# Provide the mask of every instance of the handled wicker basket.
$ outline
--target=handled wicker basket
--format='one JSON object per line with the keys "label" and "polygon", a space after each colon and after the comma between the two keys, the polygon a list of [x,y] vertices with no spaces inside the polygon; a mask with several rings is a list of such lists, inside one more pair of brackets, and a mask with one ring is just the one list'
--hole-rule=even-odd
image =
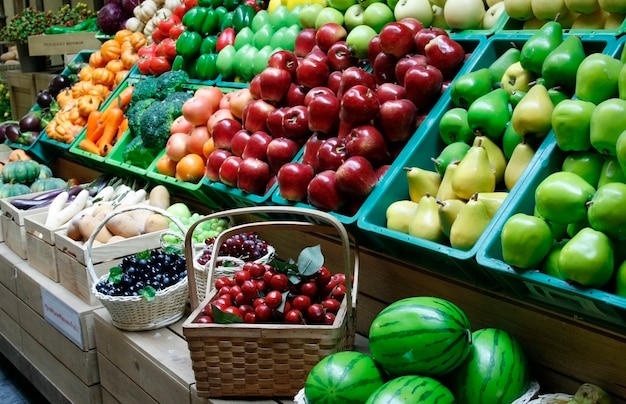
{"label": "handled wicker basket", "polygon": [[[291,207],[263,206],[236,209],[214,213],[193,224],[189,229],[185,242],[192,313],[183,324],[183,334],[187,340],[195,376],[197,393],[202,397],[292,397],[303,385],[310,370],[323,358],[333,353],[354,348],[356,304],[359,262],[358,246],[349,235],[341,222],[329,214],[315,210]],[[193,321],[201,314],[202,308],[218,293],[212,285],[215,278],[215,266],[216,256],[212,256],[207,266],[210,291],[206,291],[206,298],[199,304],[193,272],[193,248],[190,235],[196,225],[202,221],[224,215],[235,217],[269,215],[269,219],[287,217],[293,219],[279,219],[235,225],[221,233],[215,240],[216,245],[226,237],[237,232],[264,229],[269,231],[312,232],[337,236],[341,242],[343,269],[347,279],[345,296],[333,325],[306,325],[277,323],[265,324],[236,323],[232,324],[198,323]],[[294,234],[293,241],[298,243],[298,237]]]}
{"label": "handled wicker basket", "polygon": [[[149,301],[141,296],[111,296],[101,293],[96,289],[96,285],[99,281],[107,279],[108,273],[99,278],[95,272],[90,253],[95,237],[111,218],[125,212],[139,209],[148,210],[165,216],[185,233],[186,227],[181,222],[166,211],[162,209],[147,205],[136,206],[120,208],[108,214],[94,230],[86,243],[88,253],[86,263],[88,273],[92,281],[92,292],[108,311],[111,316],[113,325],[121,329],[129,331],[138,331],[155,329],[167,326],[179,320],[184,316],[189,294],[187,276],[175,284],[156,292],[154,299]],[[151,248],[147,245],[144,250]]]}

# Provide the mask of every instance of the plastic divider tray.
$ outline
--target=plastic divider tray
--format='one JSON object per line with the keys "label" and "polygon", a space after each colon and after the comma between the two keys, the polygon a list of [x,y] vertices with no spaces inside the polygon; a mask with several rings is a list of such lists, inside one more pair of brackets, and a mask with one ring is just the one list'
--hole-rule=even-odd
{"label": "plastic divider tray", "polygon": [[[618,37],[626,32],[626,20],[625,18],[621,25],[616,29],[565,29],[564,31],[569,34],[580,35],[612,35]],[[511,18],[507,15],[507,19],[504,24],[500,27],[499,31],[503,33],[509,33],[514,34],[521,33],[523,34],[528,32],[532,33],[538,30],[536,29],[524,29],[523,27],[524,21],[518,20]]]}
{"label": "plastic divider tray", "polygon": [[508,218],[517,213],[533,214],[535,202],[535,188],[550,174],[561,170],[562,163],[567,154],[557,147],[553,132],[550,136],[552,140],[532,174],[525,177],[524,182],[510,197],[511,201],[499,217],[489,236],[483,244],[477,254],[477,263],[498,278],[506,293],[583,321],[622,331],[626,331],[626,297],[620,297],[606,290],[579,287],[534,269],[520,271],[503,262],[501,240],[501,229]]}

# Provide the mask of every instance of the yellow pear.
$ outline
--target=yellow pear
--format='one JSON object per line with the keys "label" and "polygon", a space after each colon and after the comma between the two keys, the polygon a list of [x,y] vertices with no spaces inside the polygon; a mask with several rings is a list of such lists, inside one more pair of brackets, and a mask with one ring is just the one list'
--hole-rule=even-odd
{"label": "yellow pear", "polygon": [[524,21],[530,20],[534,18],[534,13],[533,15],[531,0],[503,0],[506,11],[510,18],[517,20]]}
{"label": "yellow pear", "polygon": [[489,224],[491,218],[488,216],[486,206],[477,199],[475,194],[463,207],[458,213],[457,217],[450,229],[450,245],[454,248],[469,251],[475,244]]}
{"label": "yellow pear", "polygon": [[441,182],[441,176],[437,172],[424,169],[417,167],[405,167],[404,169],[407,174],[408,189],[410,200],[417,203],[425,194],[436,195]]}
{"label": "yellow pear", "polygon": [[452,180],[454,173],[458,167],[458,161],[453,161],[447,166],[443,176],[438,190],[435,195],[437,199],[441,200],[456,199],[458,198],[452,187]]}
{"label": "yellow pear", "polygon": [[435,197],[428,194],[419,199],[417,211],[409,224],[409,234],[416,237],[435,242],[442,242],[445,240],[445,236],[442,231],[438,213],[439,207]]}
{"label": "yellow pear", "polygon": [[492,192],[495,190],[496,182],[495,174],[489,160],[488,154],[485,148],[480,144],[471,146],[460,162],[452,178],[452,187],[457,196],[462,199],[467,200],[475,193],[480,192]]}
{"label": "yellow pear", "polygon": [[573,29],[604,29],[605,23],[610,14],[599,8],[596,11],[590,14],[579,14],[574,20],[571,27]]}
{"label": "yellow pear", "polygon": [[399,200],[390,204],[386,210],[386,227],[389,229],[399,231],[403,233],[408,233],[409,223],[417,211],[418,203],[408,200]]}
{"label": "yellow pear", "polygon": [[506,168],[504,177],[505,185],[508,190],[511,190],[518,181],[532,160],[535,154],[535,150],[525,142],[521,142],[516,145],[513,151]]}
{"label": "yellow pear", "polygon": [[598,0],[565,0],[565,4],[567,8],[577,13],[590,14],[596,11],[599,7]]}
{"label": "yellow pear", "polygon": [[508,195],[508,192],[504,191],[496,191],[494,192],[483,192],[477,194],[477,199],[483,203],[487,209],[487,213],[490,218],[493,218],[501,206]]}
{"label": "yellow pear", "polygon": [[543,138],[548,134],[552,127],[552,113],[554,106],[552,101],[545,86],[541,84],[535,84],[519,102],[513,111],[511,119],[511,124],[516,132],[524,138],[535,138],[539,139]]}
{"label": "yellow pear", "polygon": [[539,19],[546,20],[554,21],[559,16],[566,13],[568,10],[564,0],[531,0],[531,6],[534,16]]}
{"label": "yellow pear", "polygon": [[436,200],[439,205],[439,216],[441,229],[445,236],[449,238],[452,225],[456,219],[458,214],[463,207],[467,202],[457,199],[450,199],[448,200]]}
{"label": "yellow pear", "polygon": [[496,184],[499,184],[504,178],[505,169],[507,164],[507,160],[502,149],[492,140],[488,136],[479,135],[474,138],[473,144],[477,146],[479,143],[486,149],[488,156],[490,164],[495,174],[496,180]]}
{"label": "yellow pear", "polygon": [[606,18],[605,23],[603,29],[610,30],[616,30],[620,28],[623,23],[626,16],[625,14],[613,13],[612,13]]}

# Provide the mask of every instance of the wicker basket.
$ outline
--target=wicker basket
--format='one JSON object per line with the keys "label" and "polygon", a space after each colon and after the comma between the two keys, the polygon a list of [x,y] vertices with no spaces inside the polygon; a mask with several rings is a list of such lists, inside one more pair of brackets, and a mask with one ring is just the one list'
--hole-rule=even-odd
{"label": "wicker basket", "polygon": [[137,209],[148,210],[164,215],[178,226],[184,233],[186,228],[180,221],[162,209],[145,205],[121,208],[110,213],[99,223],[86,243],[87,253],[86,266],[92,282],[92,292],[95,296],[110,313],[113,325],[121,329],[129,331],[138,331],[155,329],[167,326],[181,319],[184,315],[189,293],[187,277],[173,285],[156,292],[154,299],[149,301],[141,296],[111,296],[100,293],[96,289],[96,283],[107,278],[108,274],[98,278],[95,272],[90,253],[95,237],[111,218],[121,213]]}
{"label": "wicker basket", "polygon": [[[310,370],[323,358],[333,353],[354,348],[357,285],[358,281],[359,259],[358,247],[338,220],[327,213],[309,209],[289,207],[268,206],[236,209],[215,213],[204,219],[222,216],[269,215],[269,217],[301,217],[301,220],[272,220],[237,225],[221,233],[215,240],[216,245],[231,234],[263,228],[273,231],[310,232],[338,235],[342,245],[343,270],[347,279],[353,279],[352,283],[346,282],[346,293],[333,325],[257,324],[238,323],[234,324],[202,324],[193,322],[199,316],[202,309],[218,292],[213,288],[207,292],[204,300],[200,305],[197,299],[195,278],[192,267],[193,248],[190,233],[201,220],[190,227],[185,243],[192,313],[183,324],[183,334],[187,340],[195,376],[197,393],[201,397],[279,397],[292,398],[302,387]],[[215,255],[207,266],[210,285],[214,279]],[[293,241],[299,240],[296,234]]]}

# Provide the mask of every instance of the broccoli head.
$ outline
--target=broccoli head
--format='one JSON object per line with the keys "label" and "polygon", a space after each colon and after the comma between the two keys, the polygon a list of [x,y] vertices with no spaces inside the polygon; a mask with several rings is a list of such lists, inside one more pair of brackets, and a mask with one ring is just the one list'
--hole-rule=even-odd
{"label": "broccoli head", "polygon": [[162,74],[155,78],[157,90],[159,97],[159,99],[163,100],[172,93],[180,91],[184,88],[182,87],[190,80],[188,73],[183,70],[172,70]]}
{"label": "broccoli head", "polygon": [[146,148],[143,143],[143,140],[139,135],[130,141],[125,147],[122,153],[122,158],[125,163],[145,169],[149,166],[159,153],[160,149]]}
{"label": "broccoli head", "polygon": [[176,114],[180,109],[176,104],[163,101],[156,101],[151,104],[140,117],[141,131],[141,136],[145,147],[162,149],[166,144],[169,137],[172,123],[181,114]]}
{"label": "broccoli head", "polygon": [[182,115],[182,104],[193,96],[193,92],[182,91],[178,91],[170,94],[164,99],[164,102],[176,106],[175,115]]}
{"label": "broccoli head", "polygon": [[158,98],[159,89],[158,88],[157,81],[151,77],[147,77],[140,80],[135,83],[131,99],[131,105],[136,103],[142,100],[149,99],[154,99]]}
{"label": "broccoli head", "polygon": [[142,131],[141,122],[140,120],[143,113],[155,100],[151,98],[147,98],[138,101],[132,104],[127,110],[125,114],[128,120],[129,128],[131,135],[135,136],[139,135]]}

